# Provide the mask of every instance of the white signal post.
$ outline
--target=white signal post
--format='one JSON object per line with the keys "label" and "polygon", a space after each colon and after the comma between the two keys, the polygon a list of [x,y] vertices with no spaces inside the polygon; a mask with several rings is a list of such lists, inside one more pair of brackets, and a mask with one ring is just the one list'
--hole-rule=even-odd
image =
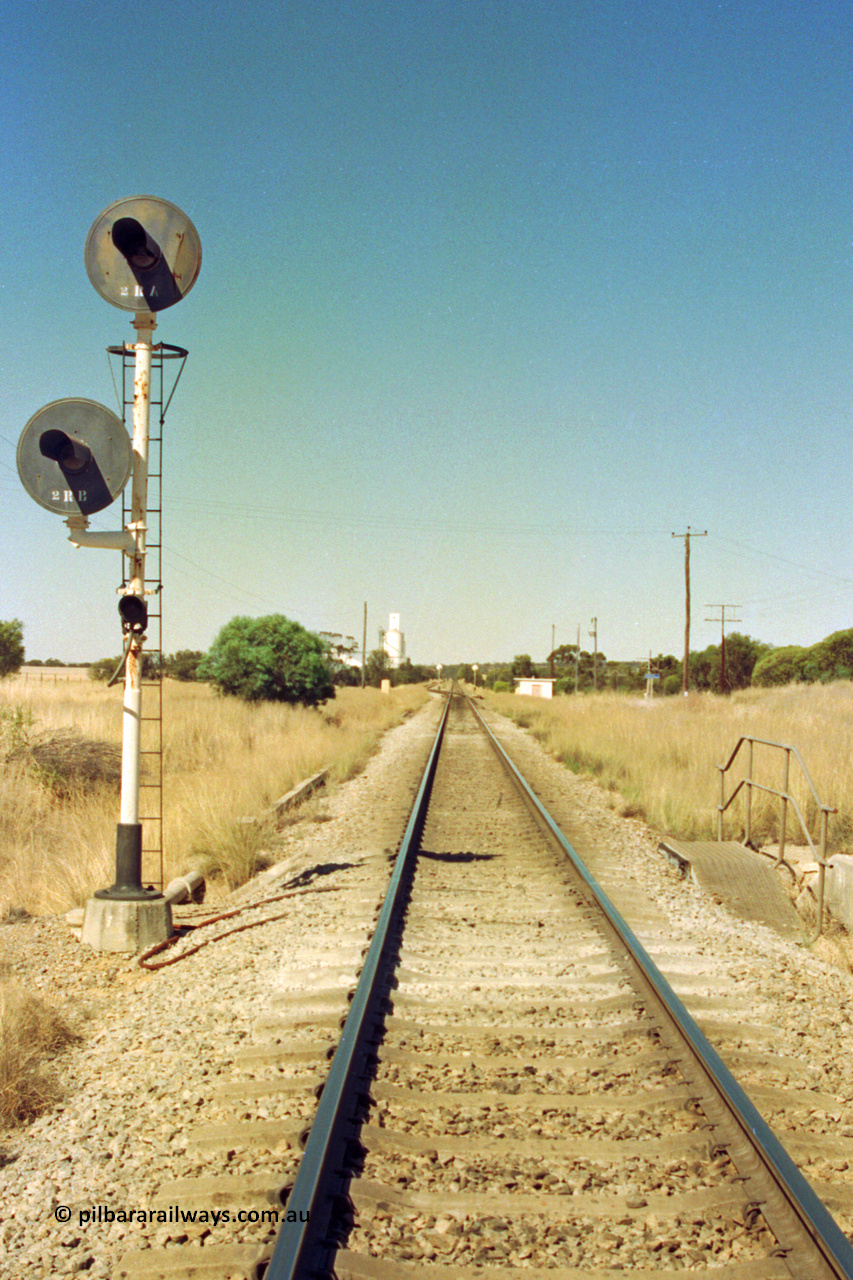
{"label": "white signal post", "polygon": [[125,528],[128,543],[122,548],[129,561],[126,586],[119,607],[125,633],[125,669],[122,724],[122,762],[120,812],[116,832],[116,879],[110,888],[97,891],[87,905],[83,927],[83,939],[99,950],[134,951],[165,940],[172,931],[170,906],[161,892],[142,886],[142,827],[140,809],[142,710],[142,662],[147,619],[145,581],[152,354],[156,315],[150,311],[135,313],[136,342],[125,347],[134,351],[134,373],[131,498],[130,519]]}
{"label": "white signal post", "polygon": [[[138,596],[144,604],[150,404],[150,393],[153,331],[156,327],[156,316],[150,312],[139,312],[132,323],[136,330],[133,415],[133,457],[131,519],[128,529],[134,541],[127,591],[128,595]],[[128,639],[123,707],[122,770],[120,821],[123,825],[139,825],[139,799],[141,766],[142,654],[145,633],[131,630]]]}

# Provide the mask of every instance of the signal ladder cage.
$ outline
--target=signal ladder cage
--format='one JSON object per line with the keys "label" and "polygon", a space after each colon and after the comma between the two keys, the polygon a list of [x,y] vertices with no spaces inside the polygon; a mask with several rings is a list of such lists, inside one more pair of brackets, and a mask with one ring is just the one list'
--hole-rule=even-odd
{"label": "signal ladder cage", "polygon": [[[142,829],[142,883],[164,889],[163,748],[163,685],[164,663],[162,627],[162,516],[163,434],[165,418],[184,368],[188,354],[187,350],[170,344],[152,344],[148,457],[148,482],[146,548],[144,590],[149,613],[141,681],[142,699],[139,800]],[[121,359],[121,392],[116,384],[123,422],[132,421],[134,399],[135,349],[133,345],[108,347],[108,356]],[[179,361],[169,393],[165,396],[165,369],[167,361]],[[131,517],[129,485],[122,494],[122,526],[126,526]],[[127,589],[126,557],[122,554],[122,593]]]}

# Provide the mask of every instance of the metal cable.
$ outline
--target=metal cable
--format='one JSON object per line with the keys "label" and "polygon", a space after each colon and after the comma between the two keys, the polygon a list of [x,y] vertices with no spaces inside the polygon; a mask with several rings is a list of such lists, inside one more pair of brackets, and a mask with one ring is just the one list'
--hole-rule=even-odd
{"label": "metal cable", "polygon": [[[213,942],[240,932],[287,917],[287,913],[281,913],[255,921],[252,921],[203,940],[193,947],[168,960],[153,964],[147,962],[149,958],[175,945],[185,937],[187,933],[176,933],[142,953],[138,959],[139,966],[148,970],[157,970],[179,962]],[[256,909],[286,899],[310,893],[332,892],[339,891],[339,886],[330,885],[294,889],[272,897],[259,900],[220,914],[195,924],[187,925],[183,928],[191,933],[223,920],[235,917],[246,911]]]}

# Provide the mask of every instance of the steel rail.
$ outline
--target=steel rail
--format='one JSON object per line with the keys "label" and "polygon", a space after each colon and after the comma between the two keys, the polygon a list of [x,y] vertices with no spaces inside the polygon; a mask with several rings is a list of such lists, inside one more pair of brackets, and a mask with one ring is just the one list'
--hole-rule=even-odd
{"label": "steel rail", "polygon": [[270,1261],[258,1264],[255,1272],[266,1280],[304,1280],[309,1275],[322,1273],[323,1262],[311,1255],[322,1250],[329,1227],[329,1180],[341,1166],[359,1080],[375,1026],[375,1007],[398,909],[405,903],[408,874],[416,859],[452,697],[452,687],[448,694],[429,757],[402,840],[389,885],[322,1094],[286,1208],[296,1216],[281,1227]]}
{"label": "steel rail", "polygon": [[[471,708],[493,749],[539,825],[567,857],[595,899],[611,927],[637,966],[691,1054],[711,1081],[751,1147],[782,1192],[787,1205],[811,1240],[827,1269],[826,1274],[839,1280],[853,1280],[853,1247],[742,1088],[732,1075],[638,939],[581,859],[469,699]],[[814,1273],[809,1280],[819,1280]]]}

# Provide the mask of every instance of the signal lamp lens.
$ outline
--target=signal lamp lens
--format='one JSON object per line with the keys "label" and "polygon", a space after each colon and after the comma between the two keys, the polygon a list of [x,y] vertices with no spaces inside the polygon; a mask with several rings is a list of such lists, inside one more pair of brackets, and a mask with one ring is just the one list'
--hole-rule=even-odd
{"label": "signal lamp lens", "polygon": [[83,442],[74,439],[59,429],[52,429],[42,433],[39,439],[39,448],[42,455],[56,461],[64,472],[81,473],[86,469],[91,461],[91,451]]}
{"label": "signal lamp lens", "polygon": [[118,607],[122,622],[124,632],[132,631],[137,634],[141,634],[146,630],[148,619],[148,613],[147,606],[141,597],[134,595],[125,595],[119,600]]}
{"label": "signal lamp lens", "polygon": [[114,223],[111,230],[113,242],[118,250],[127,260],[131,267],[141,270],[149,270],[159,263],[161,256],[159,246],[149,237],[144,228],[135,218],[121,218]]}

